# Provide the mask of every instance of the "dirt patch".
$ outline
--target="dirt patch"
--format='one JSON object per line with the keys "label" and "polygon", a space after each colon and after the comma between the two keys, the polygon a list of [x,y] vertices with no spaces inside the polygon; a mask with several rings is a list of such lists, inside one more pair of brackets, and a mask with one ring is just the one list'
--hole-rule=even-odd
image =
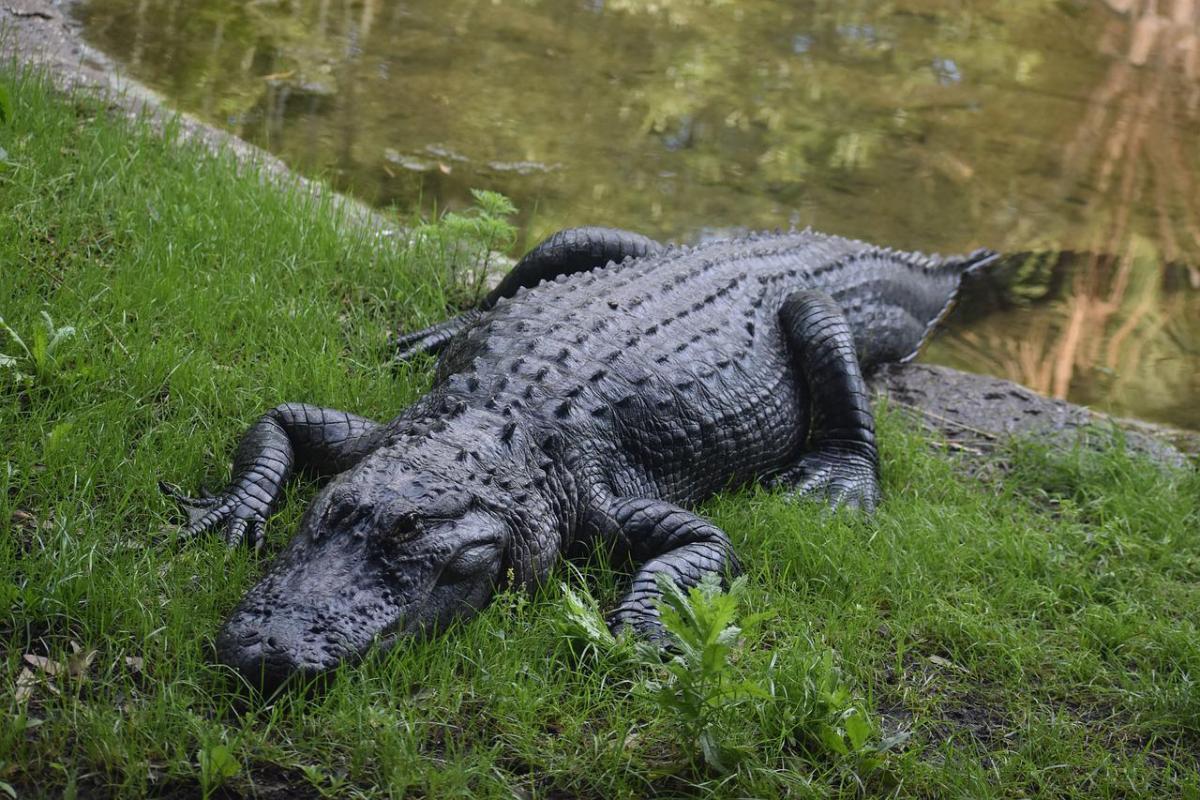
{"label": "dirt patch", "polygon": [[[886,665],[874,692],[881,702],[878,711],[886,735],[903,731],[914,731],[922,743],[937,745],[948,741],[966,739],[986,750],[1005,749],[1019,731],[1004,702],[1006,695],[1004,688],[970,675],[947,657],[908,650],[902,656],[902,667],[898,672],[890,663]],[[921,697],[920,708],[912,708],[906,700]]]}

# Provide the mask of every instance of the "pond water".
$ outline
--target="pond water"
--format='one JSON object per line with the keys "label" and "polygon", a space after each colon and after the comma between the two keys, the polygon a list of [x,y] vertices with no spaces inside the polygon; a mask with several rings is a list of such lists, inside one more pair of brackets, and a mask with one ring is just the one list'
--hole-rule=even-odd
{"label": "pond water", "polygon": [[523,248],[559,228],[584,224],[616,225],[681,242],[746,230],[805,225],[901,247],[951,253],[982,245],[1019,255],[972,289],[948,331],[930,347],[924,359],[1008,377],[1043,392],[1105,410],[1200,429],[1200,3],[1195,0],[595,0],[261,0],[86,0],[75,9],[90,41],[177,104],[382,207],[454,209],[469,204],[471,187],[502,191],[518,204]]}

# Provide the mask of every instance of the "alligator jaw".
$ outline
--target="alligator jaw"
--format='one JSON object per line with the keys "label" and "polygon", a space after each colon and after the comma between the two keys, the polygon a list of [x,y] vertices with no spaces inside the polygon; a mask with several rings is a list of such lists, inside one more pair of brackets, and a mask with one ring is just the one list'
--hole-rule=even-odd
{"label": "alligator jaw", "polygon": [[404,616],[402,609],[362,597],[371,593],[361,591],[352,596],[335,594],[346,602],[327,603],[321,608],[300,603],[270,603],[279,597],[275,587],[295,583],[276,579],[275,574],[268,574],[222,626],[215,642],[219,661],[235,670],[247,683],[268,695],[285,685],[308,684],[342,664],[356,662],[382,637],[393,643]]}

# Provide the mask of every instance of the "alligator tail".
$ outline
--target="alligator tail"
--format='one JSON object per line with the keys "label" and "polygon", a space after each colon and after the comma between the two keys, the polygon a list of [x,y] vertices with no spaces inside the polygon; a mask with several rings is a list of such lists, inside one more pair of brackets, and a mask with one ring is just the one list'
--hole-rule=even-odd
{"label": "alligator tail", "polygon": [[963,256],[943,257],[879,248],[872,248],[854,255],[834,271],[831,293],[841,306],[854,332],[859,359],[866,370],[883,363],[909,361],[916,356],[925,342],[954,306],[964,277],[985,268],[999,257],[993,251],[980,249]]}
{"label": "alligator tail", "polygon": [[914,359],[928,340],[954,308],[957,303],[965,279],[993,265],[999,258],[1000,254],[989,249],[979,248],[966,255],[950,257],[943,260],[933,269],[954,282],[950,294],[939,311],[927,324],[919,340],[909,353],[898,359],[898,363],[906,363]]}

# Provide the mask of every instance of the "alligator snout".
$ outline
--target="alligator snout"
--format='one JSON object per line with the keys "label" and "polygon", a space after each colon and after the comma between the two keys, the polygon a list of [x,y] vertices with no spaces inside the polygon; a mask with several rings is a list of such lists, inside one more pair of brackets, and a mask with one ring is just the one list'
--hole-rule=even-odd
{"label": "alligator snout", "polygon": [[245,680],[266,694],[270,694],[290,680],[303,682],[325,673],[357,654],[357,649],[343,642],[327,627],[323,629],[313,620],[305,621],[302,616],[283,620],[276,615],[266,618],[242,612],[235,614],[221,629],[216,642],[218,657],[221,663],[236,669]]}

